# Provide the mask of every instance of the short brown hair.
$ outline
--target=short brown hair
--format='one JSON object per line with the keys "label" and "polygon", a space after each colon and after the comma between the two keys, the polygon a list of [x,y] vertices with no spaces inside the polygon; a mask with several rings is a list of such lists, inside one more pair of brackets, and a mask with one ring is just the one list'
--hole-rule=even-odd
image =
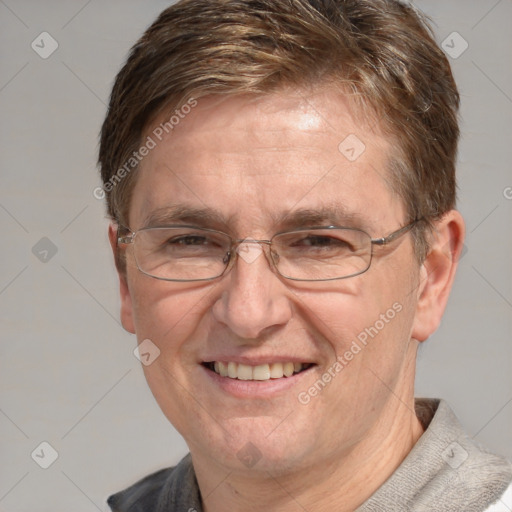
{"label": "short brown hair", "polygon": [[[394,147],[389,170],[393,188],[403,200],[410,219],[435,220],[454,207],[456,194],[455,165],[459,132],[457,117],[459,96],[447,59],[436,43],[425,17],[410,5],[394,0],[182,0],[163,11],[135,45],[115,81],[106,118],[101,131],[99,161],[110,218],[126,225],[132,192],[136,176],[136,163],[132,157],[141,145],[145,131],[159,114],[184,106],[188,100],[214,94],[269,94],[283,87],[310,87],[328,83],[349,94],[363,109],[371,111],[383,132],[389,135]],[[415,232],[417,256],[422,260],[428,248],[424,229]],[[134,165],[133,172],[125,166],[131,158]]]}

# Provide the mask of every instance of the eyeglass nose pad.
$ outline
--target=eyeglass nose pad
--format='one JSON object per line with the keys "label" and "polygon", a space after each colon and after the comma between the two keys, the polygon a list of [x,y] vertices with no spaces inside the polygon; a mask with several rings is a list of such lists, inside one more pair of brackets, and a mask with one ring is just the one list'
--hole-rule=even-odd
{"label": "eyeglass nose pad", "polygon": [[254,262],[263,252],[262,245],[261,247],[260,241],[251,239],[246,239],[241,241],[236,250],[237,254],[247,263],[250,264]]}

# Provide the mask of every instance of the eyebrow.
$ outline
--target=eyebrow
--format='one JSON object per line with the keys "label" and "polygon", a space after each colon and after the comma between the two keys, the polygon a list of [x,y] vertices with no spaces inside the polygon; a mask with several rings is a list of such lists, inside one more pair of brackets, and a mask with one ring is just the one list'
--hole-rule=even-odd
{"label": "eyebrow", "polygon": [[343,227],[360,227],[364,225],[362,216],[348,211],[342,205],[334,205],[330,207],[324,206],[315,209],[307,208],[301,208],[289,211],[279,215],[272,217],[276,225],[281,230],[295,229],[302,227],[322,226],[331,225]]}
{"label": "eyebrow", "polygon": [[[282,231],[291,230],[303,227],[322,226],[331,225],[347,227],[357,227],[363,229],[368,226],[362,216],[348,211],[341,204],[331,206],[322,206],[318,208],[300,208],[282,212],[278,214],[270,214],[270,218],[275,229]],[[156,209],[144,218],[143,227],[157,227],[179,223],[189,224],[217,229],[222,228],[226,229],[232,221],[236,214],[226,217],[219,212],[208,207],[199,208],[183,204],[178,204]]]}
{"label": "eyebrow", "polygon": [[157,227],[178,222],[183,223],[206,225],[225,225],[226,221],[225,217],[216,211],[208,207],[200,208],[193,207],[186,205],[172,205],[157,209],[152,212],[143,220],[143,227]]}

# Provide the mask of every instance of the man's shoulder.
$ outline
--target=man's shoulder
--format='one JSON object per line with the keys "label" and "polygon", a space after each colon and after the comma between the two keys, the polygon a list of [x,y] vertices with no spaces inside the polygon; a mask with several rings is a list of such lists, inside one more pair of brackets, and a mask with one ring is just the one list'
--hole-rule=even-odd
{"label": "man's shoulder", "polygon": [[414,497],[421,503],[425,502],[439,504],[437,510],[464,510],[468,512],[486,510],[491,505],[498,502],[512,483],[512,463],[506,458],[491,451],[484,445],[468,434],[458,421],[454,413],[444,400],[426,401],[426,404],[436,406],[436,411],[425,433],[410,454],[409,458],[411,472],[417,479],[419,474],[427,476],[419,493]]}
{"label": "man's shoulder", "polygon": [[107,502],[113,512],[157,512],[161,510],[168,510],[169,505],[177,506],[176,510],[181,510],[180,502],[194,505],[197,500],[198,493],[196,480],[189,454],[181,460],[177,466],[162,469],[150,474],[139,480],[127,488],[109,497]]}
{"label": "man's shoulder", "polygon": [[483,512],[510,512],[512,509],[512,482],[501,497],[496,501],[487,509]]}
{"label": "man's shoulder", "polygon": [[157,507],[162,491],[167,481],[171,478],[176,466],[165,468],[150,474],[139,480],[127,488],[109,497],[107,501],[113,512],[141,512],[146,510],[150,510]]}
{"label": "man's shoulder", "polygon": [[506,493],[512,481],[512,465],[510,461],[489,451],[465,432],[451,409],[445,401],[437,399],[417,399],[415,406],[417,415],[426,430],[408,455],[385,483],[359,508],[357,512],[379,512],[390,510],[395,512],[424,511],[436,510],[440,512],[464,510],[466,512],[501,512],[500,506],[508,498]]}

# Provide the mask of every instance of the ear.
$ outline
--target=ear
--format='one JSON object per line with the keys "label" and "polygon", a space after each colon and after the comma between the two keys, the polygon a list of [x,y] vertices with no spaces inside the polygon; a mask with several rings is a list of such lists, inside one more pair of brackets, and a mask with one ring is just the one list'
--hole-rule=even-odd
{"label": "ear", "polygon": [[450,210],[434,225],[429,252],[420,269],[417,297],[416,311],[411,336],[418,341],[424,341],[434,333],[440,324],[454,279],[459,259],[462,253],[465,230],[464,222],[460,213],[455,210]]}
{"label": "ear", "polygon": [[118,236],[117,225],[112,222],[109,226],[108,234],[113,253],[114,258],[119,279],[120,287],[121,311],[121,322],[125,330],[135,335],[135,327],[133,319],[133,305],[127,280],[127,275],[126,266],[121,264],[121,258],[120,251],[117,240]]}

